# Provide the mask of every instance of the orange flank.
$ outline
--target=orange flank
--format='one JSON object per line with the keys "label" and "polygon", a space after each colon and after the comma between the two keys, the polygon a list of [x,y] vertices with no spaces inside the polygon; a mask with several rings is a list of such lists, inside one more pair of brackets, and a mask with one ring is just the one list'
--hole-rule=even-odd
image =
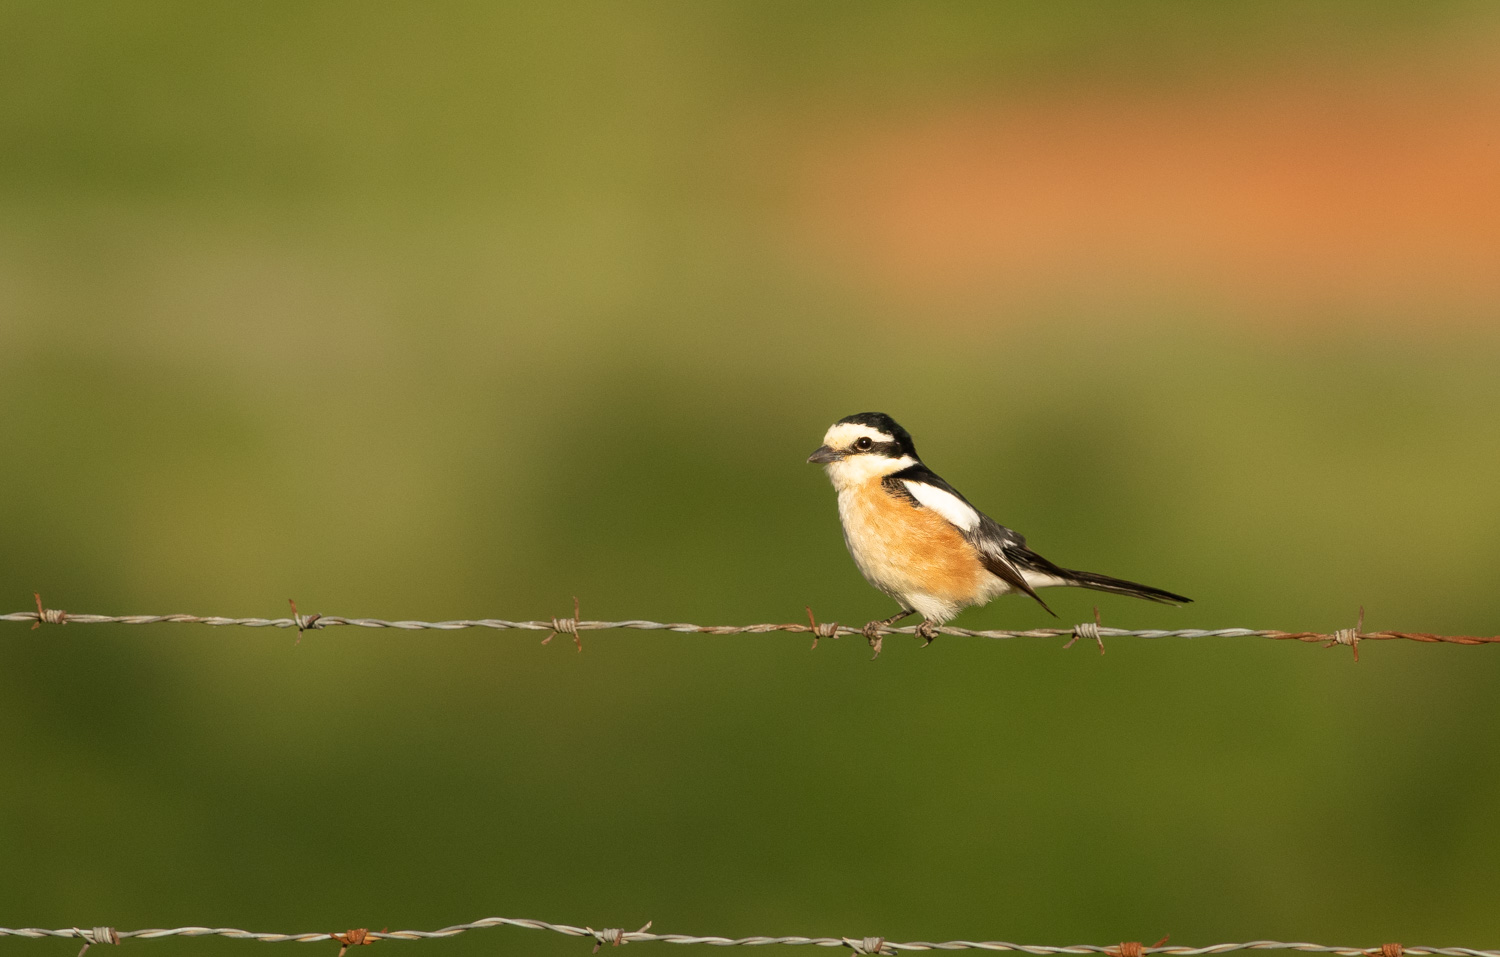
{"label": "orange flank", "polygon": [[946,602],[969,604],[983,591],[984,579],[991,577],[979,559],[976,549],[953,524],[931,509],[916,507],[892,495],[877,478],[840,490],[840,510],[846,529],[860,530],[848,537],[857,564],[870,580],[883,583],[882,587],[896,593],[923,593]]}

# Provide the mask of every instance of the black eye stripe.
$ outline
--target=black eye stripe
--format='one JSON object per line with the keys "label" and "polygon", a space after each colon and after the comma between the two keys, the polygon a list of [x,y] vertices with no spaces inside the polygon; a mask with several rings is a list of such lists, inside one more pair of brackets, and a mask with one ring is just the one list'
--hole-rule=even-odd
{"label": "black eye stripe", "polygon": [[[855,454],[872,454],[892,458],[901,458],[905,453],[897,442],[876,442],[868,437],[860,437],[851,446],[851,452]],[[868,443],[867,447],[864,443]]]}
{"label": "black eye stripe", "polygon": [[[843,417],[836,425],[854,425],[863,426],[873,432],[889,436],[888,443],[896,446],[900,453],[890,456],[898,458],[903,455],[908,455],[916,459],[918,456],[910,434],[886,414],[868,412]],[[877,439],[876,442],[886,443]]]}

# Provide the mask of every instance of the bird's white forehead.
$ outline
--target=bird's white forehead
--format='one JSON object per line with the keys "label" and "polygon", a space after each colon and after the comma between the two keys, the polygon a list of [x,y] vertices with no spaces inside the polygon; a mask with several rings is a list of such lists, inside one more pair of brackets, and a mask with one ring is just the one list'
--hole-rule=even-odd
{"label": "bird's white forehead", "polygon": [[867,437],[876,442],[888,443],[894,441],[894,437],[890,434],[866,425],[855,423],[835,423],[825,435],[823,444],[831,448],[839,449],[849,447],[860,437]]}

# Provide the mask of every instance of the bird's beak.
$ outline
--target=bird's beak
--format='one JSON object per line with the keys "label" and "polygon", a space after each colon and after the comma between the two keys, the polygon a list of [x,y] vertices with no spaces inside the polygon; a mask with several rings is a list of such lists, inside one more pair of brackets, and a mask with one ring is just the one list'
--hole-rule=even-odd
{"label": "bird's beak", "polygon": [[825,445],[820,447],[809,456],[807,460],[809,463],[826,464],[840,460],[845,455]]}

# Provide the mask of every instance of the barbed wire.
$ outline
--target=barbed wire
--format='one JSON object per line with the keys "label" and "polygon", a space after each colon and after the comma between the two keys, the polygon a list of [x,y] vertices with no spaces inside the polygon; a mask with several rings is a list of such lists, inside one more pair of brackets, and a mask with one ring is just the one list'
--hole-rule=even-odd
{"label": "barbed wire", "polygon": [[1500,951],[1457,947],[1406,946],[1390,942],[1370,948],[1268,940],[1256,940],[1195,947],[1166,945],[1167,937],[1149,946],[1133,940],[1110,945],[1026,945],[1003,941],[890,941],[883,937],[754,936],[735,938],[650,932],[651,921],[635,932],[613,927],[602,929],[518,918],[492,917],[430,931],[375,931],[359,927],[342,932],[272,933],[199,926],[121,931],[108,927],[44,929],[40,928],[0,928],[0,937],[83,939],[84,951],[96,944],[118,944],[127,939],[146,940],[177,936],[193,937],[214,936],[271,943],[312,943],[330,941],[341,944],[340,957],[351,947],[367,945],[383,940],[428,940],[452,937],[466,932],[505,926],[548,931],[569,936],[594,938],[596,954],[603,945],[618,946],[631,943],[656,942],[682,945],[736,946],[786,945],[848,948],[857,955],[893,957],[900,952],[974,950],[1023,953],[1045,957],[1056,955],[1103,955],[1107,957],[1147,957],[1152,954],[1173,957],[1199,957],[1240,951],[1277,950],[1338,955],[1342,957],[1500,957]]}
{"label": "barbed wire", "polygon": [[[780,632],[812,634],[814,649],[820,639],[859,636],[866,639],[878,657],[884,636],[916,635],[932,641],[915,626],[896,627],[875,621],[860,627],[817,621],[808,607],[808,623],[766,623],[743,625],[703,625],[634,619],[613,621],[581,620],[578,601],[574,598],[574,616],[544,620],[458,619],[437,621],[391,620],[298,613],[295,601],[290,601],[292,616],[280,618],[204,616],[182,614],[110,615],[76,613],[45,607],[36,594],[36,610],[0,614],[0,621],[31,622],[32,626],[78,624],[194,624],[258,628],[297,629],[300,637],[304,631],[343,626],[378,629],[453,631],[473,628],[549,632],[544,644],[560,633],[570,635],[581,652],[583,631],[623,630],[662,631],[723,636]],[[1326,632],[1239,628],[1195,629],[1125,629],[1102,626],[1095,608],[1095,620],[1068,627],[1015,630],[984,630],[942,626],[933,629],[937,634],[984,639],[1069,638],[1065,648],[1080,639],[1096,643],[1102,655],[1105,650],[1103,638],[1129,637],[1145,639],[1184,638],[1261,638],[1350,647],[1357,662],[1360,641],[1396,640],[1464,645],[1500,644],[1500,636],[1441,635],[1421,632],[1363,630],[1364,608],[1360,609],[1355,627]]]}

